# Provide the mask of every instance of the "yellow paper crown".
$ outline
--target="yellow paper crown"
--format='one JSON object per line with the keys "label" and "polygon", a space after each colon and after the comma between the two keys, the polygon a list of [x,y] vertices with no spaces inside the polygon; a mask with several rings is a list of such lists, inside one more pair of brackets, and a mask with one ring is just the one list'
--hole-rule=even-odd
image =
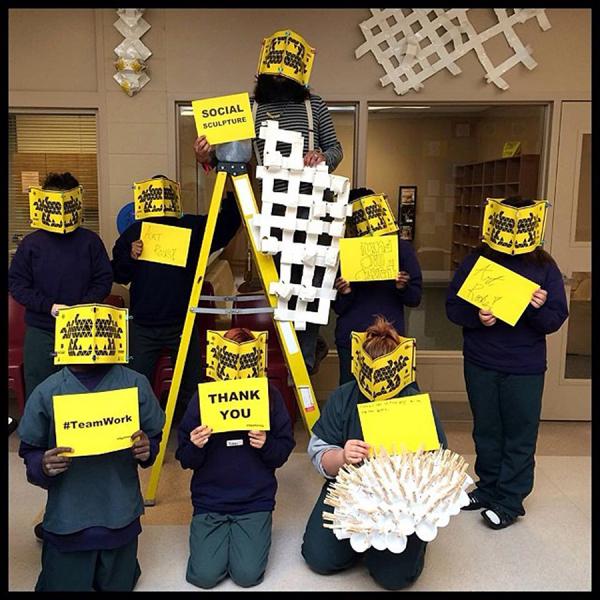
{"label": "yellow paper crown", "polygon": [[180,217],[182,212],[179,183],[166,178],[156,178],[133,183],[134,193],[135,217],[137,221],[150,217],[158,217],[162,216],[171,217]]}
{"label": "yellow paper crown", "polygon": [[483,219],[483,229],[482,240],[493,249],[506,254],[516,255],[530,252],[542,244],[546,225],[547,207],[547,202],[543,200],[535,201],[534,205],[520,208],[504,205],[504,199],[487,198]]}
{"label": "yellow paper crown", "polygon": [[128,310],[107,305],[95,304],[82,304],[60,309],[56,318],[55,333],[55,365],[74,364],[105,364],[128,363]]}
{"label": "yellow paper crown", "polygon": [[224,337],[225,331],[207,330],[207,357],[206,376],[216,380],[240,379],[265,376],[267,364],[267,347],[268,331],[251,331],[255,339],[239,343]]}
{"label": "yellow paper crown", "polygon": [[83,189],[81,185],[70,190],[46,190],[40,187],[31,187],[29,191],[30,219],[31,227],[62,234],[71,232],[78,228],[82,221]]}
{"label": "yellow paper crown", "polygon": [[276,32],[269,37],[263,39],[258,64],[258,74],[280,75],[294,80],[307,88],[313,64],[315,52],[300,35],[291,30],[282,30]]}
{"label": "yellow paper crown", "polygon": [[353,235],[358,236],[372,235],[375,236],[384,235],[398,231],[398,225],[390,208],[385,194],[374,194],[361,197],[352,202],[352,214],[348,221],[349,228]]}
{"label": "yellow paper crown", "polygon": [[394,397],[405,387],[416,380],[416,338],[402,338],[399,345],[391,352],[374,359],[367,354],[363,347],[367,337],[367,332],[351,332],[352,344],[352,372],[362,393],[371,401],[385,400]]}

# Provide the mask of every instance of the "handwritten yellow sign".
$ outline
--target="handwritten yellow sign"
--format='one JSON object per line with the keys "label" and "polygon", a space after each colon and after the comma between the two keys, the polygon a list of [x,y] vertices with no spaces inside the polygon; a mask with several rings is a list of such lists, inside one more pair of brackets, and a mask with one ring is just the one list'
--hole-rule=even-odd
{"label": "handwritten yellow sign", "polygon": [[521,141],[509,141],[504,144],[502,154],[502,158],[512,157],[520,154],[521,150]]}
{"label": "handwritten yellow sign", "polygon": [[164,264],[182,267],[186,266],[189,247],[191,236],[191,229],[146,222],[142,222],[141,233],[141,239],[143,243],[143,250],[138,259]]}
{"label": "handwritten yellow sign", "polygon": [[363,434],[364,441],[377,450],[383,446],[389,452],[404,450],[409,451],[417,451],[421,446],[423,450],[433,450],[438,448],[440,444],[437,434],[429,394],[420,394],[400,397],[376,402],[363,403],[358,405],[359,416]]}
{"label": "handwritten yellow sign", "polygon": [[220,432],[244,430],[270,430],[268,381],[266,377],[224,380],[198,384],[201,420],[202,424],[210,427],[215,433]]}
{"label": "handwritten yellow sign", "polygon": [[248,92],[193,101],[192,105],[198,136],[205,135],[211,145],[234,141],[255,138],[254,125]]}
{"label": "handwritten yellow sign", "polygon": [[53,402],[56,442],[57,446],[71,447],[75,451],[68,456],[85,456],[102,454],[132,447],[131,435],[140,429],[139,418],[138,388],[130,388],[91,393],[60,395],[53,396]]}
{"label": "handwritten yellow sign", "polygon": [[398,235],[369,236],[354,238],[341,238],[339,244],[340,250],[341,276],[348,281],[370,281],[395,279],[399,271],[398,242]]}
{"label": "handwritten yellow sign", "polygon": [[516,273],[484,257],[480,256],[456,295],[482,309],[491,311],[494,316],[511,325],[515,325],[531,300],[533,292],[538,289],[539,285]]}

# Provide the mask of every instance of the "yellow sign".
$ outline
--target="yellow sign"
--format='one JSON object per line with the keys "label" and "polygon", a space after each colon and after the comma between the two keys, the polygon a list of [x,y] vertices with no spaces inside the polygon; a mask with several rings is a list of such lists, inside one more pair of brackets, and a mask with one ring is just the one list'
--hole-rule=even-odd
{"label": "yellow sign", "polygon": [[57,191],[45,190],[39,187],[31,187],[29,192],[30,220],[32,227],[62,234],[74,231],[82,223],[83,197],[83,188],[79,186],[70,190],[64,191]]}
{"label": "yellow sign", "polygon": [[424,451],[437,449],[440,445],[435,425],[429,394],[420,394],[390,399],[380,402],[363,403],[358,405],[359,416],[363,434],[364,441],[377,451],[383,446],[390,453],[394,451],[399,452],[403,449],[412,452],[416,451],[421,447]]}
{"label": "yellow sign", "polygon": [[55,323],[55,365],[73,364],[128,363],[128,310],[107,305],[93,304],[86,304],[60,309]]}
{"label": "yellow sign", "polygon": [[521,141],[512,141],[504,143],[502,154],[502,158],[512,157],[520,154],[521,150]]}
{"label": "yellow sign", "polygon": [[193,101],[192,105],[198,136],[206,136],[207,140],[211,145],[254,138],[255,134],[254,124],[250,105],[249,94],[245,92],[236,94]]}
{"label": "yellow sign", "polygon": [[271,36],[263,39],[257,70],[259,74],[279,75],[293,80],[306,87],[310,78],[315,52],[301,36],[292,30],[281,30],[276,32]]}
{"label": "yellow sign", "polygon": [[134,195],[135,219],[140,220],[150,217],[180,217],[182,213],[182,208],[180,194],[180,187],[179,183],[165,178],[156,178],[133,183]]}
{"label": "yellow sign", "polygon": [[189,247],[192,231],[188,228],[171,226],[147,222],[142,222],[141,231],[141,239],[143,243],[143,250],[139,257],[140,260],[182,267],[186,267]]}
{"label": "yellow sign", "polygon": [[398,231],[398,225],[390,208],[385,194],[377,194],[360,197],[352,203],[352,214],[348,221],[348,228],[351,233],[357,236],[372,235],[383,235]]}
{"label": "yellow sign", "polygon": [[140,429],[139,418],[138,389],[134,387],[123,389],[90,393],[62,395],[53,396],[53,405],[56,440],[56,446],[70,447],[75,451],[68,456],[85,456],[102,454],[132,447],[131,435]]}
{"label": "yellow sign", "polygon": [[341,276],[349,282],[364,281],[390,280],[395,279],[399,271],[398,240],[397,234],[388,236],[371,236],[355,238],[344,238],[339,240],[341,271]]}
{"label": "yellow sign", "polygon": [[268,380],[265,376],[256,378],[236,379],[198,384],[201,420],[202,424],[211,428],[214,433],[231,431],[248,430],[270,430]]}
{"label": "yellow sign", "polygon": [[267,347],[268,331],[252,331],[254,339],[239,343],[224,337],[225,331],[207,330],[206,376],[215,380],[223,380],[249,378],[264,377],[267,363]]}
{"label": "yellow sign", "polygon": [[366,339],[366,332],[353,332],[351,334],[351,347],[352,357],[351,370],[362,393],[371,401],[385,400],[396,395],[406,386],[415,381],[416,375],[416,338],[406,338],[400,337],[400,344],[392,351],[375,359],[371,358],[365,351],[363,347]]}
{"label": "yellow sign", "polygon": [[484,257],[480,256],[458,292],[457,296],[482,309],[491,311],[494,316],[511,325],[515,325],[531,300],[533,292],[539,289],[539,285],[516,273]]}
{"label": "yellow sign", "polygon": [[503,199],[488,198],[484,211],[483,222],[483,241],[495,250],[507,254],[516,255],[530,252],[543,243],[543,238],[546,224],[547,204],[544,200],[535,201],[535,205],[519,208],[509,206],[503,203]]}

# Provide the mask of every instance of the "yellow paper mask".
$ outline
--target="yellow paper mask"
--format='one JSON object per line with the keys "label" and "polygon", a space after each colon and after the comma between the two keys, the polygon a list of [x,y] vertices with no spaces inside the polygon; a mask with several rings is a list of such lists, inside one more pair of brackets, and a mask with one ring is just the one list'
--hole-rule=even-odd
{"label": "yellow paper mask", "polygon": [[375,194],[361,197],[352,202],[352,214],[348,221],[348,225],[351,235],[355,236],[376,235],[383,235],[398,231],[398,226],[389,205],[385,194]]}
{"label": "yellow paper mask", "polygon": [[267,345],[268,331],[252,331],[255,339],[239,343],[224,337],[225,331],[207,330],[207,359],[206,376],[216,380],[240,379],[265,376],[267,363]]}
{"label": "yellow paper mask", "polygon": [[258,66],[258,74],[267,74],[283,76],[293,80],[307,88],[314,59],[314,51],[300,35],[291,30],[282,30],[276,32],[271,36],[263,39]]}
{"label": "yellow paper mask", "polygon": [[74,364],[111,364],[128,362],[128,309],[98,304],[84,304],[73,306],[59,310],[55,327],[55,365]]}
{"label": "yellow paper mask", "polygon": [[39,187],[31,187],[29,191],[30,217],[31,227],[62,234],[69,233],[77,229],[83,220],[82,215],[83,189],[81,185],[70,190],[45,190]]}
{"label": "yellow paper mask", "polygon": [[352,332],[352,372],[362,393],[371,401],[385,400],[394,397],[405,387],[416,380],[416,338],[407,338],[401,337],[401,342],[396,349],[373,360],[364,350],[363,345],[366,339],[366,332]]}
{"label": "yellow paper mask", "polygon": [[547,202],[543,200],[535,201],[535,205],[518,208],[505,205],[502,199],[488,198],[483,217],[483,241],[496,251],[513,255],[524,254],[532,251],[543,243],[543,238],[546,224]]}
{"label": "yellow paper mask", "polygon": [[180,217],[182,213],[180,194],[180,186],[177,182],[164,178],[156,178],[133,183],[134,193],[135,215],[136,220],[141,220],[150,217]]}

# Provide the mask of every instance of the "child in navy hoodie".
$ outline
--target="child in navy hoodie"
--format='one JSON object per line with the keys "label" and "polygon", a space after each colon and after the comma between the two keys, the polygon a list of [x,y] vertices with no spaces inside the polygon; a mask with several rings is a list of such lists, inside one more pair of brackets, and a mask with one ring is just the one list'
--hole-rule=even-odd
{"label": "child in navy hoodie", "polygon": [[[295,445],[290,419],[282,397],[276,388],[269,384],[270,431],[237,431],[212,434],[212,430],[201,423],[198,394],[193,396],[179,425],[176,458],[184,468],[194,470],[190,486],[194,511],[190,529],[190,553],[186,576],[187,581],[201,588],[212,588],[228,575],[241,587],[250,587],[261,583],[265,572],[271,543],[272,513],[274,508],[277,483],[274,472],[285,463]],[[242,343],[255,338],[249,330],[239,328],[228,331],[224,337],[237,343]]]}
{"label": "child in navy hoodie", "polygon": [[[495,530],[511,525],[520,516],[524,516],[523,500],[533,489],[534,461],[546,365],[546,335],[558,330],[569,315],[561,272],[552,257],[540,247],[531,246],[530,252],[512,255],[508,245],[506,251],[498,252],[486,244],[497,243],[498,238],[493,236],[463,260],[456,272],[447,292],[446,309],[448,318],[463,328],[464,375],[473,417],[473,436],[477,455],[474,467],[479,480],[474,491],[469,494],[471,503],[464,510],[484,509],[482,515],[487,525]],[[514,327],[499,320],[488,310],[480,309],[458,297],[457,293],[479,257],[483,256],[539,284],[524,312]],[[522,208],[534,205],[532,201],[514,197],[503,201],[503,205]]]}

